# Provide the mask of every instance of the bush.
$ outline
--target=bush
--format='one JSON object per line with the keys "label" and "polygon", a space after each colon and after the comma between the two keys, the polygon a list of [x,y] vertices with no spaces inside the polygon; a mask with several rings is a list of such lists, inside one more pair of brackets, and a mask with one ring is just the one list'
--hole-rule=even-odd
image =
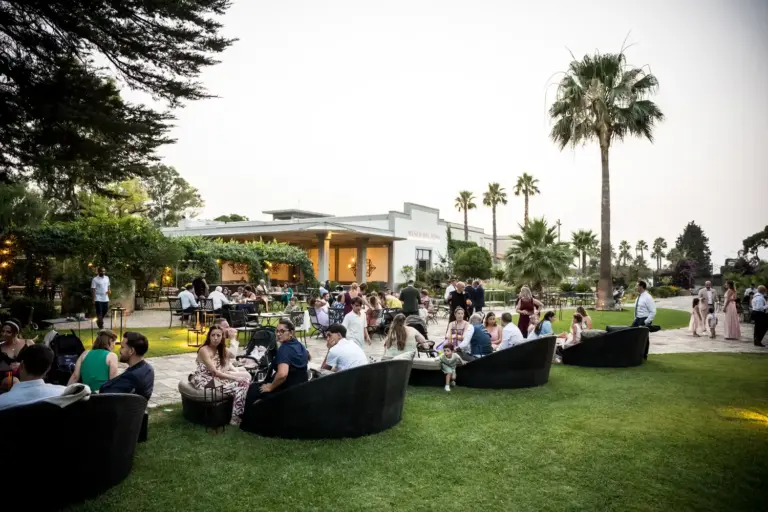
{"label": "bush", "polygon": [[[666,298],[678,296],[678,295],[682,290],[675,286],[660,286],[658,287],[650,288],[649,291],[654,298]],[[686,290],[684,291],[687,292],[682,295],[688,295],[691,293]]]}
{"label": "bush", "polygon": [[566,293],[575,291],[575,287],[572,283],[565,281],[560,284],[560,289],[561,291]]}
{"label": "bush", "polygon": [[34,308],[32,316],[32,321],[40,326],[43,320],[56,318],[58,314],[53,303],[45,299],[40,298],[20,297],[16,297],[11,300],[8,306],[9,308],[10,316],[19,320],[25,325],[29,324],[30,316],[30,308]]}
{"label": "bush", "polygon": [[490,254],[487,249],[479,247],[473,247],[457,252],[454,261],[454,271],[460,279],[469,279],[473,278],[482,279],[487,279],[491,277],[492,259]]}
{"label": "bush", "polygon": [[680,296],[691,296],[691,294],[690,290],[686,289],[680,289],[677,291],[677,295]]}
{"label": "bush", "polygon": [[589,282],[588,282],[584,280],[580,280],[575,287],[575,291],[579,293],[587,293],[592,291],[592,288]]}
{"label": "bush", "polygon": [[503,268],[494,268],[492,272],[492,278],[498,281],[504,281],[505,276],[505,272]]}
{"label": "bush", "polygon": [[435,289],[443,288],[443,284],[448,282],[450,278],[447,271],[446,271],[441,267],[437,267],[429,270],[424,273],[424,280],[430,288]]}

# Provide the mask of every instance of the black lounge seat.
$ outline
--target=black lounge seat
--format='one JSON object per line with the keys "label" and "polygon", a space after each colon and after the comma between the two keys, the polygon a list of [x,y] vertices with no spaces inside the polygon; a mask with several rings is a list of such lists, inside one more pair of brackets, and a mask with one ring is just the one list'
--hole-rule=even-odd
{"label": "black lounge seat", "polygon": [[34,510],[56,510],[97,496],[123,480],[129,475],[148,400],[140,396],[129,394],[91,395],[88,400],[75,403],[62,408],[57,405],[41,402],[0,411],[0,431],[3,439],[12,440],[3,446],[3,455],[12,469],[6,472],[3,487],[14,496],[34,496]]}
{"label": "black lounge seat", "polygon": [[[475,360],[458,367],[457,372],[457,385],[466,387],[494,389],[509,389],[539,386],[548,382],[549,375],[557,339],[552,335],[527,342],[507,349],[499,350],[489,355]],[[446,381],[437,358],[427,362],[422,358],[415,359],[409,383],[415,385],[443,386]]]}
{"label": "black lounge seat", "polygon": [[579,344],[563,349],[562,354],[562,364],[592,367],[627,367],[640,366],[647,358],[649,347],[649,330],[645,327],[635,327],[633,328],[614,328],[603,334],[588,338],[583,338]]}
{"label": "black lounge seat", "polygon": [[359,437],[383,431],[400,423],[411,364],[411,360],[390,360],[362,366],[314,379],[277,393],[273,396],[246,407],[246,416],[240,428],[263,436],[296,439],[323,439]]}

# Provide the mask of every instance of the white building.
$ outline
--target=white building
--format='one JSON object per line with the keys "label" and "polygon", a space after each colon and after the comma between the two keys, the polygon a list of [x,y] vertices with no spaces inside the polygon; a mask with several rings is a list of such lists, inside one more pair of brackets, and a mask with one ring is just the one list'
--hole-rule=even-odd
{"label": "white building", "polygon": [[[273,216],[273,221],[220,222],[199,220],[185,220],[180,226],[161,230],[167,236],[200,236],[230,240],[276,240],[305,248],[316,270],[318,280],[322,282],[328,279],[344,283],[374,281],[388,282],[391,286],[403,280],[400,270],[405,266],[429,270],[447,250],[446,231],[450,226],[452,238],[464,240],[463,224],[450,223],[441,219],[437,209],[405,202],[403,212],[393,211],[378,215],[334,216],[294,209],[263,212]],[[492,237],[480,228],[469,226],[469,239],[492,251]],[[239,281],[243,273],[242,267],[236,272],[222,265],[222,282]],[[290,281],[293,277],[287,267],[281,266],[270,274],[271,280]],[[501,236],[499,238],[499,252],[503,253]]]}

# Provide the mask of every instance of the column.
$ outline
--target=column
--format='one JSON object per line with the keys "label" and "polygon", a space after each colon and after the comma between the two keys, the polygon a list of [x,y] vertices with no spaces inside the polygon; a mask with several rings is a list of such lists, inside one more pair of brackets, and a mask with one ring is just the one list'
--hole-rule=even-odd
{"label": "column", "polygon": [[329,279],[328,271],[329,267],[330,246],[331,234],[327,232],[317,235],[318,241],[318,261],[317,278],[321,285],[325,283],[325,281]]}
{"label": "column", "polygon": [[388,245],[388,278],[389,286],[394,292],[395,288],[395,274],[394,251],[394,242],[390,242]]}
{"label": "column", "polygon": [[356,280],[359,284],[367,281],[367,277],[366,273],[367,269],[367,247],[369,239],[367,238],[359,238],[357,241],[356,268]]}

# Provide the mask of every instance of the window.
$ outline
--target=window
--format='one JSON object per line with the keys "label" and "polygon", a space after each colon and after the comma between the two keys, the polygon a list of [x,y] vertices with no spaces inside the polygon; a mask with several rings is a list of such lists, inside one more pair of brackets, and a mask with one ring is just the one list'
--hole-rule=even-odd
{"label": "window", "polygon": [[416,270],[426,271],[431,269],[431,257],[432,251],[424,249],[416,249]]}

